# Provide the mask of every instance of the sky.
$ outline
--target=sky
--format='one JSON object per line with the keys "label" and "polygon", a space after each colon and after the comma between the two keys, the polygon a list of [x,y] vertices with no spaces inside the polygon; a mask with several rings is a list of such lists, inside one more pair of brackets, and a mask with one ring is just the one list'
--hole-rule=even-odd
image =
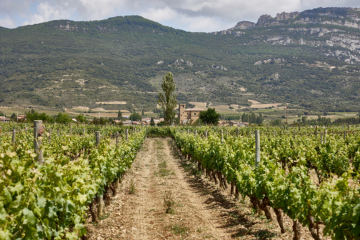
{"label": "sky", "polygon": [[360,7],[360,0],[0,0],[0,26],[8,28],[15,28],[20,26],[36,24],[53,20],[66,19],[77,21],[100,20],[117,16],[138,15],[171,27],[193,32],[210,32],[228,29],[234,26],[240,21],[249,21],[256,22],[259,17],[264,14],[268,14],[274,17],[278,13],[300,11],[321,7]]}

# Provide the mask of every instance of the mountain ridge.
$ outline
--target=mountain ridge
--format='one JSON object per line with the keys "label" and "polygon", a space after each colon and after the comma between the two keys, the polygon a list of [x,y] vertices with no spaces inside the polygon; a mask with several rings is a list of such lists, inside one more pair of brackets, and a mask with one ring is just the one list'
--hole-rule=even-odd
{"label": "mountain ridge", "polygon": [[[125,101],[124,105],[104,105],[100,107],[116,110],[120,108],[132,111],[139,109],[152,109],[156,107],[156,94],[160,89],[161,78],[168,72],[173,72],[177,86],[178,100],[184,102],[195,101],[207,102],[209,106],[216,104],[236,104],[244,108],[251,106],[248,100],[254,100],[266,103],[273,102],[288,103],[308,109],[330,111],[357,111],[359,104],[360,40],[357,29],[339,25],[350,19],[357,22],[358,10],[350,9],[325,8],[309,10],[299,13],[280,13],[274,18],[270,16],[260,17],[258,23],[240,22],[232,29],[214,33],[193,33],[165,26],[138,16],[116,17],[98,21],[82,22],[59,20],[11,29],[0,29],[4,33],[0,39],[0,104],[8,106],[19,105],[43,105],[59,108],[69,108],[79,106],[99,107],[98,102]],[[304,15],[311,16],[303,23]],[[318,23],[319,15],[325,23]]]}

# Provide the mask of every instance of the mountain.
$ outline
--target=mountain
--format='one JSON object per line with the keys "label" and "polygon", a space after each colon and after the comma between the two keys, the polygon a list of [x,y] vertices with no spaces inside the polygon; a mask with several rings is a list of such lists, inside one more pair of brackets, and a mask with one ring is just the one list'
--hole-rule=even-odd
{"label": "mountain", "polygon": [[13,29],[0,28],[0,105],[41,105],[59,108],[68,108],[76,106],[101,107],[108,109],[154,109],[162,77],[168,72],[173,72],[176,81],[178,98],[181,102],[200,101],[210,104],[238,104],[245,107],[250,105],[249,99],[265,103],[272,102],[282,102],[312,110],[331,111],[359,111],[360,35],[360,9],[350,8],[319,8],[302,12],[281,13],[274,17],[263,14],[256,23],[248,22],[240,22],[230,29],[212,33],[192,33],[165,26],[138,16],[116,17],[101,21],[79,22],[61,20]]}

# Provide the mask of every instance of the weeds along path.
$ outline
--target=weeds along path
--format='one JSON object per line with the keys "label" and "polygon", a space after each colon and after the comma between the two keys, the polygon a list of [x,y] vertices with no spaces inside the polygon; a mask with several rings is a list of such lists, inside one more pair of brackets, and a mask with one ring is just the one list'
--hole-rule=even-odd
{"label": "weeds along path", "polygon": [[[198,172],[196,165],[180,156],[171,139],[147,138],[144,143],[132,167],[124,176],[121,183],[121,188],[118,194],[112,198],[111,204],[105,208],[105,214],[97,224],[91,223],[89,218],[86,226],[88,230],[88,239],[94,240],[123,239],[212,239],[292,239],[291,223],[290,219],[284,218],[286,233],[281,234],[276,221],[267,221],[265,217],[257,215],[252,209],[248,199],[236,200],[233,196],[229,195],[230,189],[221,189]],[[310,235],[303,229],[303,239],[311,239]]]}
{"label": "weeds along path", "polygon": [[174,158],[169,141],[171,139],[146,139],[133,165],[132,169],[127,172],[122,180],[120,193],[116,196],[112,198],[111,204],[105,208],[105,214],[99,224],[87,223],[88,233],[88,239],[184,239],[202,239],[206,238],[213,239],[229,239],[229,236],[217,221],[217,216],[213,216],[199,195],[196,189],[194,189],[184,180],[185,175],[182,168],[178,163],[179,159]]}

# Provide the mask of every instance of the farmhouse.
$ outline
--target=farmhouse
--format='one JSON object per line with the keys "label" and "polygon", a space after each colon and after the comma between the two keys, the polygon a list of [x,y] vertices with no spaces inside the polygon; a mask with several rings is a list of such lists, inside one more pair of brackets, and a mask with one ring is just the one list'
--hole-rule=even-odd
{"label": "farmhouse", "polygon": [[178,119],[179,117],[180,124],[190,123],[194,123],[198,118],[199,120],[200,112],[204,111],[204,109],[195,109],[197,108],[189,109],[185,109],[185,104],[179,104],[179,112]]}
{"label": "farmhouse", "polygon": [[3,116],[0,116],[0,122],[9,122],[10,120],[10,118],[7,118]]}

